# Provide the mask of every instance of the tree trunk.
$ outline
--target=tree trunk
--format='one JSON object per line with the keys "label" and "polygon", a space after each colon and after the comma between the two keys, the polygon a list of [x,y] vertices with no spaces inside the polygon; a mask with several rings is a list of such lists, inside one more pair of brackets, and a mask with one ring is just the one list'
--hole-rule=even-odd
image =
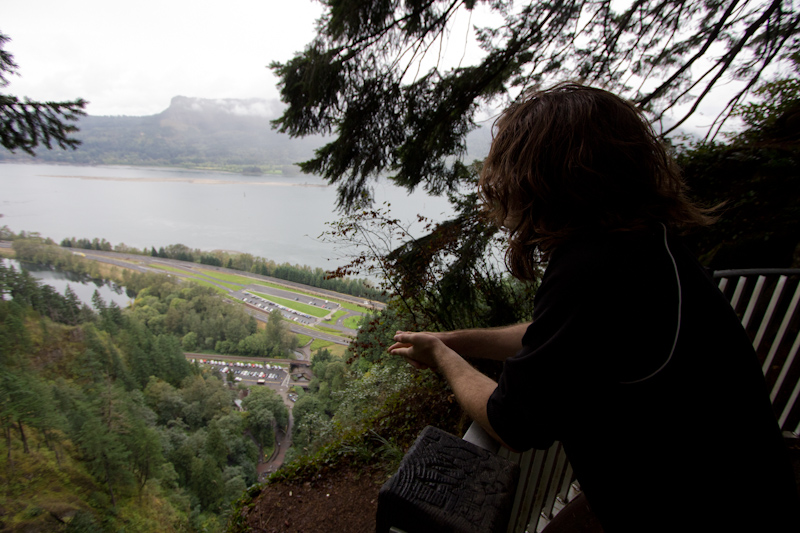
{"label": "tree trunk", "polygon": [[7,454],[9,469],[13,471],[12,446],[11,435],[11,426],[6,424],[5,429],[7,448]]}
{"label": "tree trunk", "polygon": [[57,464],[60,468],[61,464],[60,459],[60,455],[57,448],[58,444],[57,440],[52,438],[47,430],[42,430],[43,435],[46,447],[54,453]]}
{"label": "tree trunk", "polygon": [[104,456],[104,467],[106,475],[106,480],[113,507],[116,512],[116,503],[114,494],[109,473],[109,468]]}
{"label": "tree trunk", "polygon": [[21,438],[23,445],[24,453],[29,454],[30,452],[27,442],[27,441],[21,421],[18,421],[18,427]]}

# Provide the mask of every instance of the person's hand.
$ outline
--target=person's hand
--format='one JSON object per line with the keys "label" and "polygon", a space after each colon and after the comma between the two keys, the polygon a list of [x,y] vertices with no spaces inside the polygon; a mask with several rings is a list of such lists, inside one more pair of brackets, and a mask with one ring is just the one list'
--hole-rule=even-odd
{"label": "person's hand", "polygon": [[430,333],[424,332],[418,333],[398,331],[394,337],[395,344],[388,348],[388,352],[405,358],[411,365],[418,369],[437,368],[437,363],[436,358],[445,351],[451,351],[438,337]]}

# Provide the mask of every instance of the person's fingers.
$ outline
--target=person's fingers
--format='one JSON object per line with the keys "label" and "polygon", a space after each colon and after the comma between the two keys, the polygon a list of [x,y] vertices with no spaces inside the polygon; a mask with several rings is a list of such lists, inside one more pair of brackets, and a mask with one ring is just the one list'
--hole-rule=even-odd
{"label": "person's fingers", "polygon": [[396,355],[408,358],[408,348],[400,346],[392,349],[389,353],[393,355]]}
{"label": "person's fingers", "polygon": [[412,346],[411,344],[407,343],[396,342],[396,343],[389,347],[387,350],[389,353],[393,353],[398,349],[404,348],[408,348]]}
{"label": "person's fingers", "polygon": [[424,333],[419,333],[403,331],[398,331],[392,339],[396,342],[407,344],[413,344],[422,340],[426,337]]}

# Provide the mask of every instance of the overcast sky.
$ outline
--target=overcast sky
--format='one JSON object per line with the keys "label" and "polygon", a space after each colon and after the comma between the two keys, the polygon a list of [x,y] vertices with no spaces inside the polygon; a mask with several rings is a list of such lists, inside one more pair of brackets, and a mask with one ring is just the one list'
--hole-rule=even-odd
{"label": "overcast sky", "polygon": [[275,60],[286,61],[315,37],[315,22],[322,12],[322,5],[312,0],[140,0],[133,2],[106,0],[0,0],[0,30],[13,40],[4,48],[15,56],[20,76],[13,77],[5,92],[38,100],[61,100],[83,98],[90,102],[86,112],[92,115],[151,115],[166,110],[172,97],[177,95],[206,98],[278,98],[276,79],[266,65]]}
{"label": "overcast sky", "polygon": [[[165,110],[174,96],[209,98],[278,98],[276,79],[267,65],[273,61],[286,61],[314,38],[316,21],[322,13],[322,4],[312,0],[146,0],[128,3],[111,0],[0,0],[1,31],[13,40],[5,46],[19,65],[19,77],[14,77],[5,92],[38,100],[61,100],[84,98],[90,102],[86,112],[92,115],[152,115]],[[492,24],[488,9],[480,3],[474,15],[461,11],[446,41],[438,50],[445,59],[440,66],[455,66],[461,62],[472,63],[481,55],[468,35],[471,24]],[[722,86],[718,97],[708,99],[686,126],[708,126],[727,100],[732,88]]]}

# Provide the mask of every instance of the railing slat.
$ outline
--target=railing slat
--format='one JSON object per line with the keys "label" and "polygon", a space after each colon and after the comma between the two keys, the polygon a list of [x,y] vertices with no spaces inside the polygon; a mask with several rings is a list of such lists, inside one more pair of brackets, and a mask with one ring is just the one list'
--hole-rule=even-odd
{"label": "railing slat", "polygon": [[[779,420],[779,425],[783,430],[783,428],[794,405],[800,393],[800,379],[794,387],[791,395],[780,415]],[[784,367],[786,368],[793,363],[800,347],[800,332],[799,332],[793,344]],[[800,422],[793,432],[796,435],[800,435]]]}
{"label": "railing slat", "polygon": [[528,515],[531,503],[540,478],[541,463],[542,459],[540,455],[541,450],[525,452],[520,455],[520,479],[522,480],[523,473],[527,475],[527,479],[518,486],[518,491],[512,509],[512,518],[509,524],[508,533],[524,533]]}
{"label": "railing slat", "polygon": [[567,461],[566,453],[564,453],[563,448],[559,445],[559,451],[556,456],[556,463],[555,468],[551,477],[551,485],[546,492],[546,496],[543,513],[547,518],[549,520],[553,518],[552,510],[555,504],[557,496],[560,490]]}
{"label": "railing slat", "polygon": [[746,277],[742,276],[737,283],[734,293],[730,301],[733,308],[736,310],[738,303],[740,297],[744,289],[746,282]]}
{"label": "railing slat", "polygon": [[718,285],[719,290],[724,294],[724,292],[727,286],[728,280],[728,278],[721,278]]}
{"label": "railing slat", "polygon": [[753,291],[748,302],[745,313],[742,319],[742,324],[746,330],[747,326],[748,327],[753,311],[758,300],[765,281],[766,280],[765,276],[758,276],[757,280],[756,285]]}
{"label": "railing slat", "polygon": [[[753,342],[754,348],[757,352],[764,334],[770,323],[776,307],[782,295],[787,278],[786,276],[780,276],[779,280],[774,290],[766,311],[763,317],[755,338]],[[766,370],[763,371],[766,375]]]}
{"label": "railing slat", "polygon": [[[784,317],[762,368],[762,371],[766,374],[774,358],[792,319],[797,309],[798,303],[800,300],[800,282],[797,287]],[[791,366],[794,361],[794,357],[797,352],[797,341],[795,341],[795,345],[783,365],[770,394],[770,399],[773,403],[777,395]]]}
{"label": "railing slat", "polygon": [[541,485],[540,490],[537,490],[534,503],[530,510],[529,519],[526,530],[529,531],[536,531],[536,526],[542,513],[545,508],[545,504],[554,473],[554,469],[558,453],[557,450],[560,449],[560,443],[557,442],[546,451],[545,463],[540,478]]}

